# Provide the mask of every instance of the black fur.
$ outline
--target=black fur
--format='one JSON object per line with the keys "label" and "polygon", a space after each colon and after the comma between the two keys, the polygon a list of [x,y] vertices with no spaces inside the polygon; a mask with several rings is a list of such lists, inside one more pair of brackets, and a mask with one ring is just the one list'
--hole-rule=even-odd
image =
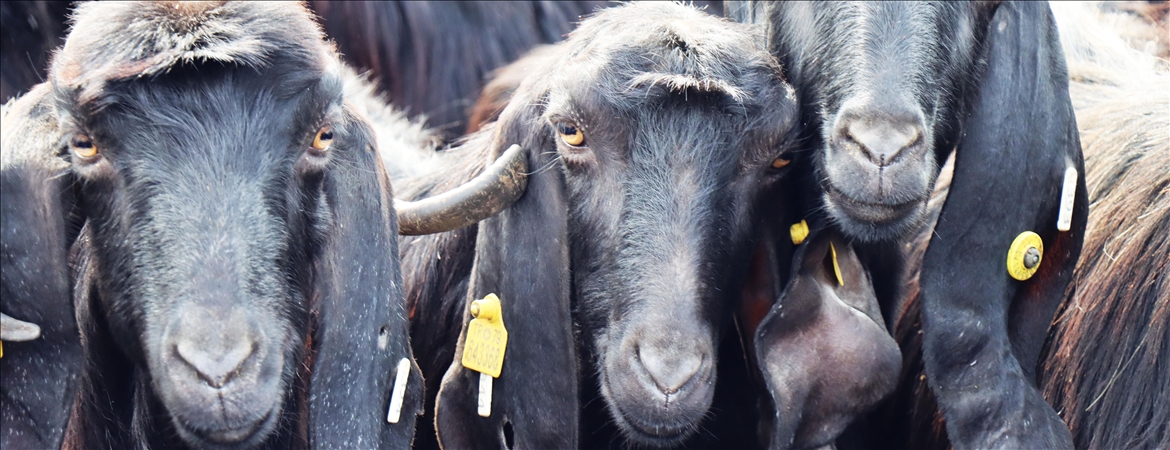
{"label": "black fur", "polygon": [[20,0],[0,2],[0,66],[0,98],[4,102],[27,91],[33,86],[46,80],[46,67],[52,51],[63,43],[66,31],[66,20],[70,2],[64,1],[32,1]]}
{"label": "black fur", "polygon": [[[902,253],[896,244],[922,221],[940,162],[957,147],[953,185],[922,267],[924,357],[931,388],[938,397],[952,442],[959,448],[1008,447],[1070,447],[1068,430],[1036,390],[1034,375],[1044,333],[1069,279],[1080,251],[1088,208],[1080,147],[1067,89],[1067,74],[1051,15],[1044,3],[779,3],[731,2],[727,11],[739,21],[767,24],[770,50],[781,60],[804,105],[802,140],[815,153],[813,182],[806,187],[820,196],[814,214],[827,216],[842,232],[864,244],[857,248],[872,277],[887,322],[898,305]],[[1029,282],[1010,279],[1004,265],[1008,247],[1017,234],[1027,230],[1038,232],[1046,243],[1043,266]],[[1072,231],[1060,234],[1055,228],[1062,176],[1067,166],[1080,172]]]}
{"label": "black fur", "polygon": [[428,124],[449,139],[459,137],[467,126],[468,112],[485,81],[489,72],[517,59],[533,46],[560,41],[581,17],[605,6],[607,2],[594,0],[557,2],[541,1],[474,2],[354,2],[315,0],[309,4],[320,15],[324,29],[337,43],[339,50],[347,62],[357,68],[370,71],[394,104],[404,108],[411,114],[425,116]]}
{"label": "black fur", "polygon": [[[72,246],[73,290],[84,357],[79,392],[66,433],[66,448],[246,448],[409,446],[416,412],[421,412],[421,375],[413,368],[402,420],[393,426],[385,422],[395,365],[410,354],[397,259],[397,225],[387,178],[378,159],[372,129],[343,93],[344,68],[305,7],[285,3],[162,3],[91,3],[77,6],[69,39],[52,62],[50,82],[18,100],[6,114],[27,113],[4,131],[3,184],[52,189],[44,196],[5,198],[4,217],[42,202],[50,206],[48,221],[65,221],[66,236],[57,228],[31,229],[5,242],[5,262],[11,248],[41,251],[32,261],[52,263],[50,274],[67,271],[59,254]],[[19,288],[35,274],[5,271],[5,306],[36,304],[40,291]],[[334,143],[325,153],[308,150],[323,125],[332,126]],[[91,139],[99,153],[89,158],[70,148],[83,135]],[[9,154],[25,155],[26,166],[8,164]],[[222,379],[206,371],[231,362]],[[45,134],[42,140],[15,140],[36,131]],[[225,358],[242,351],[238,364]]]}
{"label": "black fur", "polygon": [[34,322],[41,327],[41,338],[28,342],[4,342],[4,356],[0,368],[0,409],[3,428],[0,432],[0,445],[6,448],[59,448],[73,400],[77,376],[80,371],[82,353],[73,309],[68,262],[68,248],[78,230],[71,219],[74,202],[68,162],[42,150],[56,148],[59,143],[56,115],[50,103],[32,100],[46,97],[50,88],[46,83],[25,96],[30,100],[8,102],[0,114],[3,140],[0,149],[0,264],[0,289],[4,312],[18,319]]}
{"label": "black fur", "polygon": [[[403,255],[416,345],[462,344],[452,330],[467,321],[466,300],[496,292],[502,301],[510,342],[501,377],[494,382],[493,416],[483,420],[475,412],[478,375],[460,366],[461,349],[440,358],[416,346],[428,378],[446,370],[438,395],[436,421],[441,442],[451,448],[515,446],[545,448],[609,446],[614,435],[600,433],[611,419],[629,444],[680,445],[699,428],[713,399],[717,353],[735,301],[730,293],[746,264],[737,257],[747,248],[758,192],[778,182],[785,171],[771,168],[772,160],[786,154],[788,131],[795,123],[796,104],[775,63],[749,29],[724,22],[689,7],[667,4],[637,4],[606,10],[584,21],[565,43],[540,54],[535,71],[521,83],[497,122],[439,159],[450,158],[464,174],[514,143],[529,151],[530,176],[526,193],[512,208],[472,230],[405,241]],[[585,145],[571,147],[556,135],[558,122],[583,129]],[[658,363],[659,375],[683,383],[667,400],[645,366]],[[406,193],[442,189],[406,187],[427,180],[396,182]],[[645,349],[670,348],[650,357]],[[592,416],[585,405],[607,412]]]}

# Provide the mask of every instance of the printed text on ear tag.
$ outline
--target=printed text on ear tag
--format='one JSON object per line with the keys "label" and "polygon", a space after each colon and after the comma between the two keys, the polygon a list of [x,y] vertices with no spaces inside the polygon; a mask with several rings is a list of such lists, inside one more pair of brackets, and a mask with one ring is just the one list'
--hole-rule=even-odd
{"label": "printed text on ear tag", "polygon": [[1017,280],[1022,281],[1030,279],[1038,269],[1041,263],[1044,248],[1042,238],[1033,231],[1025,231],[1016,237],[1010,246],[1007,258],[1007,269],[1011,277]]}
{"label": "printed text on ear tag", "polygon": [[507,340],[507,334],[502,317],[502,310],[499,298],[494,294],[488,294],[484,299],[473,301],[471,305],[471,313],[473,317],[468,327],[466,340],[463,351],[462,362],[463,366],[471,370],[499,377],[503,363]]}
{"label": "printed text on ear tag", "polygon": [[842,274],[838,263],[837,254],[835,250],[835,247],[831,241],[830,243],[830,250],[834,272],[834,274],[840,286],[844,286]]}
{"label": "printed text on ear tag", "polygon": [[462,364],[465,368],[481,373],[478,400],[478,415],[489,418],[491,411],[492,379],[500,376],[507,343],[507,335],[502,316],[502,308],[499,298],[494,294],[488,294],[484,299],[473,301],[470,307],[473,318],[469,324],[463,350]]}

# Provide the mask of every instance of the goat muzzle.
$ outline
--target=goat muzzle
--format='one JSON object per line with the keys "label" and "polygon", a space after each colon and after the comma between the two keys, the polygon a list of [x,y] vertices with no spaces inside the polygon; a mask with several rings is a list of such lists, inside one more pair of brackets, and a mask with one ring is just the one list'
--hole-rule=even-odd
{"label": "goat muzzle", "polygon": [[490,217],[510,207],[525,192],[527,177],[527,158],[519,145],[513,145],[474,179],[454,189],[432,197],[415,201],[394,200],[398,217],[399,233],[403,235],[422,235],[444,232],[468,226]]}

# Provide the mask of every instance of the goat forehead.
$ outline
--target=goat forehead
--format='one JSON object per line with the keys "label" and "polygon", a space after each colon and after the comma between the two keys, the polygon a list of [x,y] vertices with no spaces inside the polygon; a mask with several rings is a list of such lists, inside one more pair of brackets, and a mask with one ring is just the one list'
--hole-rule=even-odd
{"label": "goat forehead", "polygon": [[740,155],[741,145],[732,135],[730,123],[719,110],[688,102],[676,102],[655,111],[646,111],[633,117],[634,127],[629,151],[633,160],[655,166],[685,170],[695,169],[706,172],[734,163]]}
{"label": "goat forehead", "polygon": [[265,173],[296,154],[289,148],[312,134],[328,109],[305,99],[284,99],[274,95],[262,85],[220,80],[190,84],[154,83],[127,87],[120,96],[124,99],[118,106],[97,115],[98,140],[108,139],[113,142],[108,154],[116,163],[137,171],[136,175],[148,179],[163,178],[167,183],[185,182],[185,177],[204,177],[211,181],[230,178],[261,179]]}
{"label": "goat forehead", "polygon": [[764,39],[756,30],[709,16],[693,8],[674,4],[633,4],[600,13],[585,22],[572,34],[567,42],[564,58],[555,63],[564,67],[563,76],[575,79],[588,78],[601,87],[600,91],[614,104],[636,103],[656,91],[642,88],[661,86],[675,92],[688,90],[726,94],[735,101],[743,101],[772,82],[779,82],[779,66],[763,46]]}

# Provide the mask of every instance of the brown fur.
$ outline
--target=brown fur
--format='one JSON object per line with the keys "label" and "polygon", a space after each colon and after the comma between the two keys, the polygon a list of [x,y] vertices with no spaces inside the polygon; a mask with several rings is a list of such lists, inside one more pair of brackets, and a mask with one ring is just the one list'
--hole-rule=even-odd
{"label": "brown fur", "polygon": [[1170,448],[1170,343],[1170,127],[1168,121],[1170,76],[1163,73],[1159,84],[1120,86],[1078,83],[1070,85],[1074,100],[1079,98],[1078,113],[1092,205],[1084,253],[1075,273],[1075,281],[1053,324],[1039,376],[1046,397],[1071,427],[1078,448]]}

